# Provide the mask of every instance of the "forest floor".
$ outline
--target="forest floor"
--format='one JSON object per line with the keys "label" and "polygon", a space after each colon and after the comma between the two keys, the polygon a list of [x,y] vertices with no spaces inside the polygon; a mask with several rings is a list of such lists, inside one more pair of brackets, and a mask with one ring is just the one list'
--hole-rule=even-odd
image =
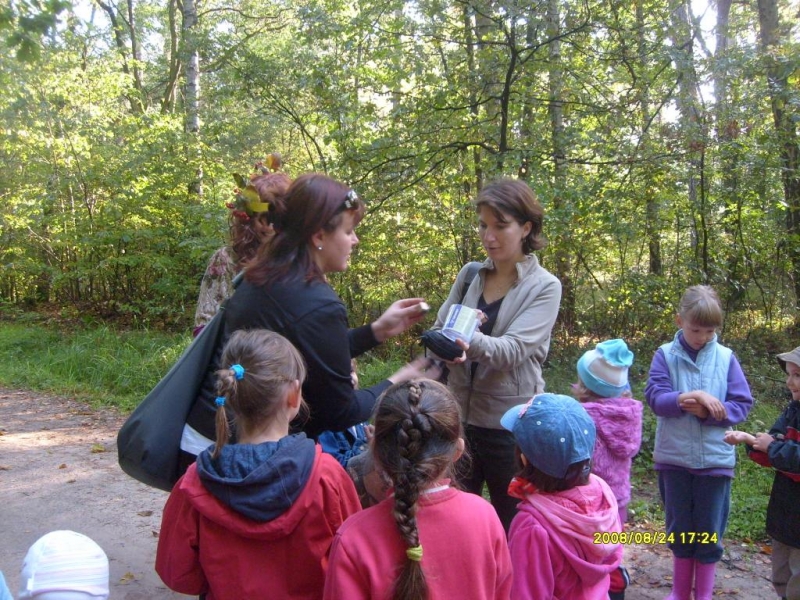
{"label": "forest floor", "polygon": [[[124,474],[117,464],[116,434],[125,417],[113,409],[97,409],[79,401],[26,391],[0,389],[0,537],[0,567],[13,594],[18,591],[20,567],[29,546],[43,534],[56,529],[71,529],[89,536],[102,546],[110,559],[111,600],[156,600],[190,598],[167,589],[153,569],[163,507],[168,493],[145,486]],[[771,586],[769,556],[727,540],[725,555],[718,568],[715,597],[723,599],[766,600],[776,598]],[[625,600],[663,600],[669,593],[671,582],[671,554],[664,545],[631,545],[626,547],[625,563],[633,579]]]}

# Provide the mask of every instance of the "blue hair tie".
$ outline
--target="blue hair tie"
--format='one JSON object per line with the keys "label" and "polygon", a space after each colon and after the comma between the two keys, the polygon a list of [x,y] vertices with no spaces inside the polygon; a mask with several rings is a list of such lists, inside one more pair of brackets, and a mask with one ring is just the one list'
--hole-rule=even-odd
{"label": "blue hair tie", "polygon": [[225,398],[224,396],[220,396],[215,399],[215,403],[217,407],[221,407],[225,405]]}
{"label": "blue hair tie", "polygon": [[241,380],[244,378],[245,370],[240,364],[234,364],[229,367],[234,373],[236,380]]}

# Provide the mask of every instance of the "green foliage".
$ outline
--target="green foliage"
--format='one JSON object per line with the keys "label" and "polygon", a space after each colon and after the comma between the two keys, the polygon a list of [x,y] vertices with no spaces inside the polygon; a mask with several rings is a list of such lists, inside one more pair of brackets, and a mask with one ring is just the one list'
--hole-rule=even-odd
{"label": "green foliage", "polygon": [[54,32],[58,23],[59,15],[71,6],[70,2],[63,0],[18,0],[14,2],[4,3],[0,8],[0,33],[8,29],[4,45],[15,50],[17,60],[32,62],[41,57],[41,47],[44,37]]}
{"label": "green foliage", "polygon": [[[31,17],[27,30],[44,60],[33,63],[0,56],[0,298],[15,305],[77,314],[144,327],[189,328],[200,277],[209,255],[226,240],[224,204],[232,199],[229,172],[241,172],[273,150],[281,152],[289,175],[322,170],[355,186],[369,210],[359,229],[360,245],[347,272],[331,278],[356,323],[367,323],[399,296],[423,296],[437,308],[464,262],[483,258],[470,202],[485,181],[498,176],[523,176],[537,192],[546,211],[544,231],[551,245],[539,254],[543,264],[561,277],[575,305],[565,337],[668,335],[675,302],[687,284],[706,282],[718,288],[737,334],[747,328],[778,328],[795,318],[798,238],[786,232],[790,203],[783,187],[785,135],[775,135],[765,70],[773,57],[795,83],[792,23],[768,58],[753,35],[758,14],[745,5],[732,6],[727,47],[701,59],[704,30],[693,31],[663,2],[625,3],[560,3],[560,52],[553,56],[544,2],[484,6],[443,2],[341,2],[310,0],[268,6],[245,0],[233,8],[219,0],[204,4],[194,36],[200,52],[202,131],[186,135],[179,50],[183,41],[168,2],[148,0],[132,3],[134,23],[109,4],[90,22],[55,0],[26,0],[0,12],[0,42],[16,43],[10,24]],[[717,98],[703,104],[688,83],[712,80]],[[551,98],[550,75],[558,71],[563,79],[559,98]],[[563,140],[565,155],[556,176],[554,137]],[[675,42],[693,32],[698,48]],[[797,115],[792,102],[784,103],[789,119]],[[120,27],[114,30],[107,18],[115,13]],[[555,113],[562,117],[559,132],[553,130]],[[193,192],[202,171],[202,195]]]}

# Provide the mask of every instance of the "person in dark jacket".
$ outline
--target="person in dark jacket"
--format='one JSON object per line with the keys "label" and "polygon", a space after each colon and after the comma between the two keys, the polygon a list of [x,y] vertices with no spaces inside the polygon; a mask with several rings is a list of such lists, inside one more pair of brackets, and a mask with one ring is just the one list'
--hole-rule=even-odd
{"label": "person in dark jacket", "polygon": [[[346,308],[327,280],[327,274],[345,271],[353,249],[359,241],[355,230],[364,213],[364,205],[353,189],[322,174],[310,173],[296,178],[288,190],[276,234],[246,267],[245,279],[226,306],[223,342],[237,330],[262,328],[281,333],[301,352],[309,372],[301,392],[309,408],[308,417],[293,424],[293,430],[301,430],[314,440],[324,430],[341,431],[369,419],[378,395],[392,384],[423,376],[429,360],[422,358],[410,362],[385,380],[368,388],[354,389],[351,377],[351,360],[419,322],[424,316],[423,298],[409,298],[396,301],[373,323],[349,329]],[[181,447],[191,458],[214,441],[214,373],[208,373],[202,394],[188,418]],[[429,372],[426,376],[437,377],[438,373]]]}
{"label": "person in dark jacket", "polygon": [[728,431],[724,440],[732,444],[745,443],[750,457],[761,465],[775,468],[775,474],[766,515],[766,529],[772,540],[772,580],[776,593],[785,600],[800,600],[800,421],[800,420],[800,346],[791,351],[777,355],[778,362],[787,374],[786,384],[793,399],[767,433],[751,434],[739,431]]}

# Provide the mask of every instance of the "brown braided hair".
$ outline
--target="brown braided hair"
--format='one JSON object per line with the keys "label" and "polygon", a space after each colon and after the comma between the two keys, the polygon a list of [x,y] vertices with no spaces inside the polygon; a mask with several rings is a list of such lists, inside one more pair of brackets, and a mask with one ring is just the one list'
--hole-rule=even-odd
{"label": "brown braided hair", "polygon": [[[250,431],[273,419],[279,406],[278,402],[283,399],[291,382],[298,381],[302,384],[306,375],[306,368],[302,356],[286,338],[274,332],[262,329],[238,330],[231,336],[223,350],[221,364],[230,366],[217,371],[217,395],[225,400],[217,403],[216,424],[216,442],[212,457],[216,459],[230,437],[230,425],[226,409],[231,409],[237,424],[243,431]],[[236,378],[232,365],[242,365],[245,375],[240,379]]]}
{"label": "brown braided hair", "polygon": [[[423,490],[448,473],[457,456],[462,431],[460,410],[456,399],[446,387],[434,380],[420,379],[396,384],[387,389],[381,397],[375,410],[373,449],[378,466],[391,480],[394,486],[394,518],[401,536],[410,550],[421,545],[416,518],[419,497]],[[392,600],[423,600],[428,598],[428,587],[420,561],[408,558],[394,585]]]}

